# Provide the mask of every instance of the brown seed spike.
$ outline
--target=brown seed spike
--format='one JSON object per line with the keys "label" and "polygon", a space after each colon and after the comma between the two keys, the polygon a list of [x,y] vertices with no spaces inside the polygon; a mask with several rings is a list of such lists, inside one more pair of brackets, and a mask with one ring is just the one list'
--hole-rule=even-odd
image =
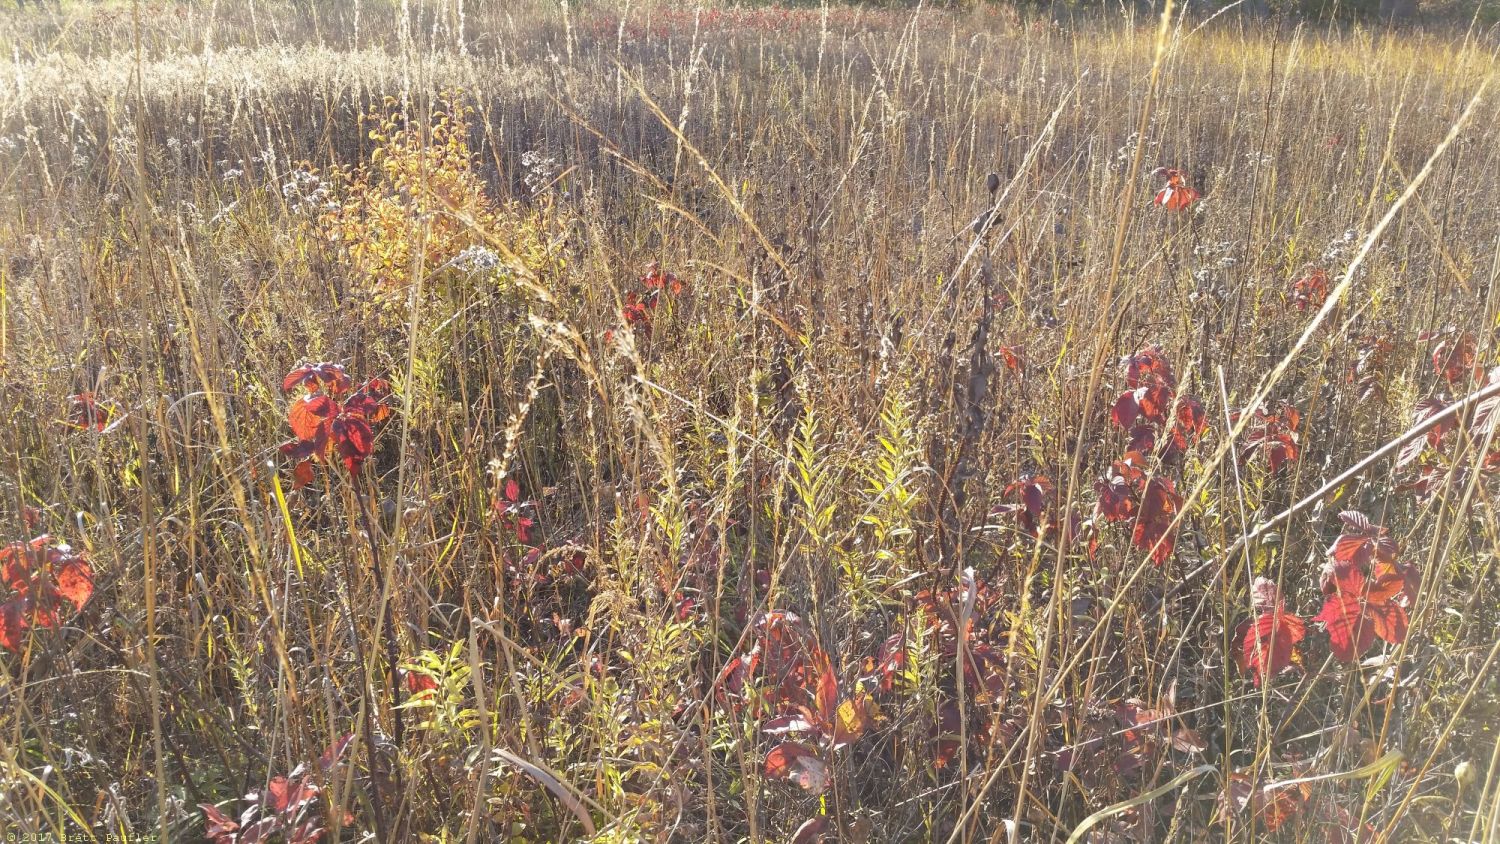
{"label": "brown seed spike", "polygon": [[999,173],[991,172],[986,176],[986,190],[992,195],[996,194],[999,189],[1000,183]]}

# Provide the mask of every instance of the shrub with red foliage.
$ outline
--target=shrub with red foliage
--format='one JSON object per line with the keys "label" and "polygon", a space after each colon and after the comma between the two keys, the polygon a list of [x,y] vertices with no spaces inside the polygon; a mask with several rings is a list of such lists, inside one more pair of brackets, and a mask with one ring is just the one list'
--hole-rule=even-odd
{"label": "shrub with red foliage", "polygon": [[[653,261],[647,265],[645,272],[638,279],[641,288],[626,291],[621,309],[621,315],[626,324],[646,338],[652,337],[654,315],[664,295],[671,297],[680,296],[686,289],[685,283],[674,274],[663,270],[658,263]],[[613,331],[605,332],[606,343],[613,337]]]}
{"label": "shrub with red foliage", "polygon": [[1057,529],[1057,496],[1055,486],[1046,475],[1027,475],[1009,484],[1002,492],[1002,498],[1006,501],[991,510],[991,516],[1014,517],[1023,532],[1033,537],[1043,536]]}
{"label": "shrub with red foliage", "polygon": [[1131,543],[1140,550],[1150,551],[1153,562],[1159,567],[1174,553],[1176,532],[1171,526],[1184,502],[1171,479],[1161,475],[1149,475],[1145,468],[1146,458],[1138,452],[1128,452],[1122,459],[1114,463],[1105,478],[1096,481],[1095,490],[1099,497],[1095,515],[1111,522],[1134,520]]}
{"label": "shrub with red foliage", "polygon": [[1431,355],[1431,360],[1435,373],[1449,385],[1458,385],[1472,378],[1479,381],[1483,376],[1483,368],[1476,366],[1478,345],[1475,336],[1470,332],[1460,332],[1450,327],[1440,332],[1423,332],[1418,339],[1425,341],[1435,341]]}
{"label": "shrub with red foliage", "polygon": [[[237,818],[232,818],[213,804],[199,804],[205,819],[204,838],[213,844],[258,844],[279,835],[285,844],[316,844],[325,834],[319,815],[321,789],[304,765],[299,765],[288,775],[271,777],[264,790],[245,795],[246,806]],[[350,733],[340,738],[324,752],[317,762],[318,776],[327,777],[341,761],[353,737]],[[353,824],[353,816],[346,813],[343,824]]]}
{"label": "shrub with red foliage", "polygon": [[294,461],[294,488],[300,488],[312,482],[312,463],[341,460],[349,472],[356,475],[373,450],[374,426],[390,415],[391,386],[382,379],[371,379],[354,388],[342,365],[327,363],[302,365],[289,373],[283,381],[283,390],[288,392],[305,387],[305,393],[292,403],[287,418],[295,438],[279,446],[281,453]]}
{"label": "shrub with red foliage", "polygon": [[760,727],[765,734],[782,738],[766,755],[764,769],[767,778],[790,780],[809,792],[820,793],[827,787],[828,771],[822,755],[849,745],[864,735],[876,711],[874,701],[863,691],[842,695],[831,656],[814,642],[799,616],[786,611],[766,612],[754,621],[752,650],[731,659],[719,675],[715,691],[720,702],[736,708],[749,706],[752,714],[765,716]]}
{"label": "shrub with red foliage", "polygon": [[1397,645],[1405,639],[1408,622],[1408,609],[1419,588],[1419,576],[1414,566],[1397,563],[1399,549],[1384,527],[1374,524],[1362,513],[1350,511],[1340,514],[1345,529],[1329,549],[1322,580],[1325,603],[1320,613],[1312,619],[1323,624],[1335,657],[1346,663],[1355,661],[1372,645],[1376,637]]}
{"label": "shrub with red foliage", "polygon": [[101,401],[94,392],[85,391],[68,397],[69,409],[64,422],[67,426],[83,430],[91,430],[101,433],[108,431],[113,427],[114,408],[110,403]]}
{"label": "shrub with red foliage", "polygon": [[[1244,433],[1240,454],[1242,460],[1249,460],[1258,454],[1264,457],[1271,472],[1275,472],[1284,464],[1296,461],[1300,455],[1300,410],[1282,400],[1273,411],[1261,406],[1253,411],[1251,420]],[[1243,412],[1237,412],[1230,417],[1233,424],[1238,424]]]}

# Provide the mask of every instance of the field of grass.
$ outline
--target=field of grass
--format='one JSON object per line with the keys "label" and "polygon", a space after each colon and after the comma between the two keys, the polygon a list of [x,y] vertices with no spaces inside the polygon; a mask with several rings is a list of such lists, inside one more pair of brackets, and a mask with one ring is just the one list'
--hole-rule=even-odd
{"label": "field of grass", "polygon": [[1500,842],[1500,424],[1500,106],[1493,31],[1328,30],[1287,17],[1107,15],[1061,23],[1034,11],[516,1],[157,3],[0,10],[0,527],[0,830],[8,841],[674,841],[833,842]]}

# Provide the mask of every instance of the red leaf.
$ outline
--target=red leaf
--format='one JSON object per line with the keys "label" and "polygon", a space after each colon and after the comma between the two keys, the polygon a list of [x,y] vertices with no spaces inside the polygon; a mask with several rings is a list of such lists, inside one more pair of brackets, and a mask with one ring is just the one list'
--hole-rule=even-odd
{"label": "red leaf", "polygon": [[284,392],[289,392],[299,386],[306,386],[310,393],[315,393],[324,390],[335,395],[339,395],[348,389],[351,383],[342,365],[330,363],[303,364],[288,373],[283,382],[282,388]]}
{"label": "red leaf", "polygon": [[1136,390],[1122,392],[1112,407],[1110,417],[1113,424],[1123,429],[1128,429],[1140,415],[1140,407],[1136,399]]}
{"label": "red leaf", "polygon": [[271,779],[264,794],[260,796],[260,802],[269,809],[278,814],[284,811],[289,806],[289,783],[285,776],[277,775]]}
{"label": "red leaf", "polygon": [[318,765],[321,771],[326,773],[339,763],[354,737],[353,732],[342,736],[333,742],[318,759]]}
{"label": "red leaf", "polygon": [[411,695],[416,696],[425,692],[434,691],[439,687],[436,680],[428,674],[404,668],[401,672],[404,676],[405,686]]}
{"label": "red leaf", "polygon": [[832,723],[838,704],[838,679],[827,653],[819,649],[813,654],[813,662],[818,671],[815,703],[819,714],[825,722]]}
{"label": "red leaf", "polygon": [[1135,389],[1145,386],[1159,385],[1171,389],[1176,389],[1176,381],[1171,367],[1160,347],[1153,344],[1145,347],[1134,354],[1124,359],[1124,364],[1127,388]]}
{"label": "red leaf", "polygon": [[771,779],[791,780],[810,793],[820,794],[826,789],[828,782],[828,772],[825,764],[811,747],[797,742],[782,742],[768,752],[764,765],[764,775]]}
{"label": "red leaf", "polygon": [[239,829],[239,823],[231,819],[215,806],[211,804],[198,804],[204,815],[206,824],[204,836],[216,844],[228,844],[234,840],[233,833]]}
{"label": "red leaf", "polygon": [[55,570],[54,587],[59,596],[71,603],[76,610],[81,610],[91,597],[94,590],[92,569],[88,562],[82,557],[70,555]]}
{"label": "red leaf", "polygon": [[314,479],[314,475],[311,461],[304,459],[295,464],[293,468],[293,477],[294,479],[293,490],[297,490],[305,487],[311,484]]}
{"label": "red leaf", "polygon": [[1328,634],[1333,655],[1342,662],[1351,663],[1360,657],[1373,644],[1375,637],[1375,626],[1365,616],[1363,603],[1358,595],[1343,591],[1338,591],[1328,596],[1320,613],[1312,619],[1323,624]]}
{"label": "red leaf", "polygon": [[1432,354],[1432,362],[1434,369],[1439,376],[1452,386],[1466,380],[1470,374],[1479,375],[1474,370],[1477,351],[1477,341],[1472,333],[1465,332],[1456,334],[1450,333],[1437,343]]}
{"label": "red leaf", "polygon": [[1172,524],[1182,504],[1182,498],[1176,491],[1171,479],[1158,476],[1151,479],[1145,488],[1133,533],[1133,543],[1139,550],[1151,550],[1153,561],[1158,567],[1171,557],[1175,544],[1175,530]]}
{"label": "red leaf", "polygon": [[1157,193],[1154,200],[1155,204],[1174,211],[1185,209],[1200,197],[1199,192],[1190,187],[1186,186],[1184,177],[1181,171],[1176,169],[1160,168],[1155,173],[1159,175],[1165,175],[1168,180],[1167,186]]}
{"label": "red leaf", "polygon": [[29,626],[25,618],[25,611],[26,599],[22,597],[16,597],[0,604],[0,645],[13,652],[19,652],[24,638],[24,631]]}
{"label": "red leaf", "polygon": [[338,453],[351,474],[358,474],[363,463],[370,455],[373,448],[373,432],[368,421],[359,416],[343,416],[333,422],[331,432],[333,439],[337,446]]}
{"label": "red leaf", "polygon": [[80,429],[91,429],[102,433],[107,429],[112,410],[98,401],[95,393],[86,391],[68,397],[71,406],[65,424]]}
{"label": "red leaf", "polygon": [[1298,310],[1305,311],[1311,308],[1321,308],[1327,298],[1329,291],[1330,278],[1327,272],[1321,268],[1315,268],[1295,282],[1292,287],[1294,303]]}
{"label": "red leaf", "polygon": [[338,414],[339,408],[336,402],[330,397],[320,394],[309,394],[300,400],[293,402],[288,411],[288,423],[294,435],[300,440],[314,442],[326,439],[329,420]]}
{"label": "red leaf", "polygon": [[1398,549],[1385,528],[1374,524],[1363,514],[1355,511],[1347,511],[1339,515],[1345,526],[1340,536],[1328,550],[1328,555],[1335,564],[1335,569],[1341,571],[1348,568],[1365,569],[1377,562],[1394,564]]}
{"label": "red leaf", "polygon": [[1292,665],[1295,645],[1305,637],[1304,620],[1294,614],[1286,613],[1278,607],[1273,610],[1264,612],[1257,618],[1242,625],[1239,635],[1242,645],[1238,658],[1241,669],[1252,673],[1257,687]]}

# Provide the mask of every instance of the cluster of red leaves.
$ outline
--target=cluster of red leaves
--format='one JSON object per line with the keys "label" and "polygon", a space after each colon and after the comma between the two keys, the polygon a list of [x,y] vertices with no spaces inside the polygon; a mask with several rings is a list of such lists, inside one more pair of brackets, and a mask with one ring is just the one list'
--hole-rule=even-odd
{"label": "cluster of red leaves", "polygon": [[1174,553],[1176,533],[1171,526],[1184,502],[1171,479],[1161,475],[1152,475],[1145,469],[1145,457],[1138,452],[1128,452],[1122,459],[1115,462],[1104,478],[1095,481],[1095,490],[1098,495],[1096,517],[1112,522],[1133,521],[1132,543],[1137,549],[1151,552],[1153,562],[1159,567]]}
{"label": "cluster of red leaves", "polygon": [[62,424],[81,430],[91,430],[101,433],[111,430],[119,422],[112,422],[115,414],[113,405],[100,400],[94,392],[86,391],[68,397],[69,410]]}
{"label": "cluster of red leaves", "polygon": [[[1299,429],[1301,416],[1297,408],[1284,401],[1271,410],[1264,407],[1256,408],[1243,436],[1240,453],[1242,460],[1248,460],[1258,454],[1264,456],[1271,472],[1276,472],[1283,464],[1296,461],[1301,454]],[[1232,422],[1237,425],[1242,414],[1237,411],[1232,417]]]}
{"label": "cluster of red leaves", "polygon": [[1340,536],[1329,549],[1321,580],[1325,601],[1322,611],[1312,620],[1321,622],[1329,636],[1331,649],[1335,657],[1347,664],[1356,660],[1374,643],[1376,636],[1392,644],[1399,644],[1405,639],[1408,622],[1408,609],[1417,594],[1420,578],[1414,565],[1397,563],[1398,547],[1385,528],[1374,524],[1362,513],[1350,511],[1339,515],[1345,526]]}
{"label": "cluster of red leaves", "polygon": [[512,534],[520,544],[529,544],[532,530],[535,525],[535,519],[529,515],[533,508],[533,502],[521,500],[520,486],[514,478],[508,478],[500,495],[495,496],[491,504],[492,514],[503,531]]}
{"label": "cluster of red leaves", "polygon": [[380,379],[371,379],[355,387],[342,366],[330,363],[302,365],[288,373],[281,387],[286,393],[302,388],[306,391],[290,405],[287,419],[295,438],[279,446],[281,453],[294,461],[294,489],[308,485],[313,480],[312,461],[329,462],[340,459],[351,474],[357,474],[373,450],[374,426],[390,415],[391,385]]}
{"label": "cluster of red leaves", "polygon": [[[213,844],[259,844],[279,835],[285,844],[316,844],[325,833],[317,814],[321,790],[304,766],[300,765],[287,776],[277,775],[270,780],[264,790],[245,795],[246,806],[236,821],[213,804],[199,804],[205,819],[204,838]],[[353,738],[351,733],[335,741],[320,757],[317,763],[320,776],[327,777],[339,763]],[[352,824],[353,816],[346,813],[344,824]]]}
{"label": "cluster of red leaves", "polygon": [[1323,840],[1330,844],[1364,844],[1375,840],[1374,826],[1367,822],[1361,826],[1353,814],[1335,802],[1329,793],[1318,799],[1308,782],[1298,782],[1307,772],[1304,766],[1295,766],[1292,779],[1285,781],[1266,781],[1244,771],[1231,772],[1219,802],[1219,814],[1226,822],[1233,816],[1247,810],[1258,819],[1264,833],[1276,833],[1299,816],[1309,817],[1323,831]]}
{"label": "cluster of red leaves", "polygon": [[[625,323],[646,337],[650,338],[653,328],[653,316],[664,295],[675,297],[681,295],[686,286],[675,274],[662,270],[657,262],[651,262],[639,279],[641,290],[627,290],[622,308],[622,317]],[[614,336],[612,331],[605,334],[606,343]]]}
{"label": "cluster of red leaves", "polygon": [[[1396,645],[1405,639],[1408,622],[1408,609],[1419,588],[1419,574],[1413,565],[1397,563],[1399,548],[1386,529],[1372,523],[1363,513],[1349,511],[1339,514],[1344,529],[1328,551],[1320,582],[1325,598],[1321,612],[1310,620],[1323,624],[1334,657],[1346,663],[1353,663],[1379,638]],[[1258,577],[1251,590],[1256,617],[1243,623],[1236,636],[1241,645],[1237,660],[1242,670],[1251,674],[1258,686],[1301,661],[1297,648],[1305,637],[1305,619],[1286,610],[1275,582]]]}
{"label": "cluster of red leaves", "polygon": [[1355,385],[1360,401],[1383,398],[1386,392],[1385,379],[1394,345],[1385,334],[1370,333],[1362,336],[1357,343],[1357,353],[1349,365],[1346,375],[1346,383]]}
{"label": "cluster of red leaves", "polygon": [[1431,361],[1436,374],[1450,386],[1460,386],[1472,378],[1477,381],[1482,379],[1484,374],[1483,368],[1477,365],[1478,342],[1472,332],[1462,332],[1450,327],[1442,331],[1421,333],[1417,339],[1426,342],[1434,341]]}
{"label": "cluster of red leaves", "polygon": [[1321,308],[1328,296],[1330,288],[1330,277],[1325,269],[1314,267],[1292,284],[1292,302],[1299,311]]}
{"label": "cluster of red leaves", "polygon": [[[1190,396],[1179,396],[1172,368],[1159,347],[1151,344],[1123,360],[1126,390],[1119,394],[1111,408],[1110,421],[1130,434],[1126,452],[1094,486],[1098,499],[1094,518],[1112,522],[1132,521],[1132,544],[1139,550],[1150,551],[1155,565],[1162,565],[1174,552],[1176,531],[1171,527],[1184,502],[1173,480],[1164,474],[1148,472],[1147,456],[1154,452],[1165,468],[1176,462],[1206,431],[1206,413],[1200,402]],[[1091,552],[1097,549],[1097,537],[1091,542]]]}
{"label": "cluster of red leaves", "polygon": [[65,545],[53,544],[51,536],[41,535],[27,542],[15,541],[0,549],[0,580],[14,594],[0,605],[0,645],[14,652],[21,651],[27,628],[50,629],[60,626],[64,609],[70,606],[74,612],[80,611],[92,596],[94,590],[92,566],[85,557]]}
{"label": "cluster of red leaves", "polygon": [[1191,396],[1178,397],[1176,380],[1171,367],[1159,347],[1151,345],[1124,360],[1126,389],[1118,396],[1111,408],[1110,421],[1130,435],[1128,451],[1148,454],[1155,450],[1164,463],[1175,460],[1200,438],[1206,429],[1206,413],[1200,402]]}
{"label": "cluster of red leaves", "polygon": [[1007,486],[1002,493],[1003,501],[992,510],[990,515],[994,517],[1013,517],[1023,532],[1034,538],[1041,538],[1053,534],[1059,527],[1057,491],[1052,481],[1046,475],[1036,474],[1023,476]]}
{"label": "cluster of red leaves", "polygon": [[1147,347],[1125,359],[1125,390],[1110,409],[1110,421],[1130,433],[1130,450],[1148,455],[1154,449],[1163,462],[1178,459],[1208,430],[1208,417],[1200,401],[1190,396],[1178,397],[1178,380],[1157,345]]}
{"label": "cluster of red leaves", "polygon": [[1241,649],[1237,655],[1241,669],[1252,674],[1257,687],[1294,664],[1301,664],[1296,647],[1305,637],[1305,621],[1299,615],[1285,611],[1276,583],[1265,578],[1257,578],[1252,588],[1252,602],[1257,616],[1243,623],[1235,637],[1241,644]]}
{"label": "cluster of red leaves", "polygon": [[852,744],[865,733],[878,711],[871,696],[862,691],[842,695],[832,659],[813,639],[795,613],[778,611],[761,614],[753,623],[753,646],[749,651],[735,657],[722,670],[715,685],[720,703],[736,708],[748,708],[752,715],[762,718],[762,731],[781,740],[765,755],[764,772],[769,779],[792,781],[810,793],[823,793],[830,779],[825,754]]}
{"label": "cluster of red leaves", "polygon": [[[981,749],[994,738],[1015,733],[1013,725],[1003,719],[997,703],[1003,699],[1010,683],[1003,626],[1005,600],[1003,595],[966,568],[957,584],[943,588],[922,590],[914,597],[918,622],[926,627],[926,639],[942,672],[937,684],[941,694],[932,733],[934,744],[933,766],[941,769],[952,763],[961,748],[963,715],[958,701],[959,673],[951,667],[961,665],[965,701],[968,707],[968,738]],[[903,672],[911,658],[905,632],[893,635],[881,648],[881,661],[874,676],[882,690],[890,689],[893,677],[889,671],[894,667]]]}
{"label": "cluster of red leaves", "polygon": [[[519,588],[539,587],[560,578],[576,577],[584,574],[587,567],[587,553],[584,546],[575,541],[568,541],[549,549],[544,542],[532,543],[538,529],[537,502],[523,498],[519,483],[513,478],[507,478],[500,492],[494,495],[491,502],[491,518],[503,537],[511,541],[511,548],[519,546],[520,556],[514,556],[509,549],[502,553],[511,584]],[[548,569],[541,566],[545,559],[553,561]]]}
{"label": "cluster of red leaves", "polygon": [[1173,211],[1186,209],[1200,197],[1200,193],[1186,184],[1185,176],[1180,169],[1160,167],[1151,175],[1166,178],[1168,183],[1155,195],[1154,204]]}
{"label": "cluster of red leaves", "polygon": [[[1415,479],[1402,484],[1401,488],[1414,491],[1422,498],[1429,498],[1446,484],[1468,476],[1468,470],[1450,449],[1461,420],[1457,414],[1440,421],[1428,430],[1425,437],[1414,439],[1403,446],[1395,462],[1398,469],[1416,462],[1430,447],[1437,460],[1423,463]],[[1450,329],[1437,344],[1432,357],[1433,368],[1439,379],[1451,387],[1465,387],[1470,378],[1488,388],[1500,382],[1500,366],[1483,373],[1477,363],[1477,342],[1470,333],[1458,334]],[[1476,404],[1467,432],[1468,441],[1481,444],[1489,440],[1500,417],[1500,396],[1492,396]],[[1412,424],[1418,425],[1447,410],[1452,404],[1435,395],[1419,401],[1412,410]],[[1491,442],[1491,449],[1478,464],[1482,472],[1500,471],[1500,443]],[[1426,340],[1440,335],[1423,334]]]}

